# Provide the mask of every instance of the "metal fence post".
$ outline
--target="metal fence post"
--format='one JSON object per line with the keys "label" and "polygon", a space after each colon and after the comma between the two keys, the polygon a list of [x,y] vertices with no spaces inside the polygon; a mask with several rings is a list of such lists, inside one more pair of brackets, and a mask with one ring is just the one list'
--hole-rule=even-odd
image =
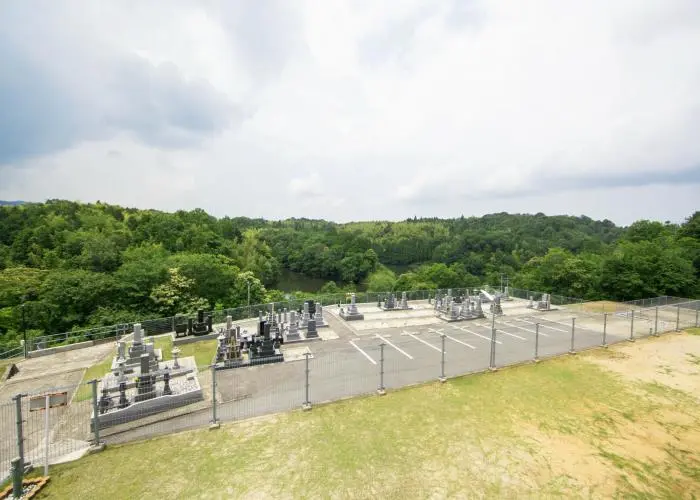
{"label": "metal fence post", "polygon": [[380,363],[379,367],[380,371],[380,382],[378,387],[377,392],[380,396],[387,394],[384,385],[384,348],[386,344],[382,343],[379,345],[380,349]]}
{"label": "metal fence post", "polygon": [[302,410],[306,411],[311,409],[311,404],[309,398],[309,358],[311,354],[310,352],[304,352],[305,360],[305,400],[302,406]]}
{"label": "metal fence post", "polygon": [[655,320],[654,329],[654,333],[658,333],[658,315],[659,309],[657,305],[655,308]]}
{"label": "metal fence post", "polygon": [[100,428],[99,412],[98,407],[98,392],[97,388],[98,380],[94,379],[88,382],[88,383],[92,385],[92,395],[93,417],[93,422],[92,422],[94,434],[94,446],[98,447],[101,445],[99,432]]}
{"label": "metal fence post", "polygon": [[607,327],[607,314],[609,313],[604,313],[603,335],[602,343],[602,347],[607,347],[606,339]]}
{"label": "metal fence post", "polygon": [[495,318],[495,314],[492,314],[492,321],[491,344],[490,357],[489,370],[494,371],[496,370],[496,365],[495,361],[496,355],[495,351],[496,347],[496,337]]}
{"label": "metal fence post", "polygon": [[680,305],[677,306],[676,325],[676,332],[680,331],[680,327],[679,329],[680,323]]}
{"label": "metal fence post", "polygon": [[631,320],[630,335],[628,339],[628,341],[633,342],[635,341],[634,336],[634,310],[632,310],[631,313]]}
{"label": "metal fence post", "polygon": [[22,460],[19,456],[11,460],[12,493],[12,498],[18,499],[22,497],[23,485],[23,476],[24,472],[23,467]]}
{"label": "metal fence post", "polygon": [[535,363],[539,363],[539,327],[539,323],[535,323],[535,352],[534,359]]}
{"label": "metal fence post", "polygon": [[445,371],[445,334],[441,334],[441,375],[439,379],[443,384],[446,380]]}
{"label": "metal fence post", "polygon": [[217,401],[216,392],[217,388],[216,373],[216,367],[213,363],[211,366],[212,386],[212,419],[210,423],[210,429],[214,429],[219,428],[220,425],[217,416]]}
{"label": "metal fence post", "polygon": [[571,331],[571,343],[570,347],[569,354],[575,354],[575,347],[574,349],[575,343],[575,322],[576,318],[572,318]]}
{"label": "metal fence post", "polygon": [[12,398],[15,402],[16,406],[16,431],[18,455],[22,472],[24,471],[25,465],[23,427],[22,404],[22,400],[23,394],[19,393]]}

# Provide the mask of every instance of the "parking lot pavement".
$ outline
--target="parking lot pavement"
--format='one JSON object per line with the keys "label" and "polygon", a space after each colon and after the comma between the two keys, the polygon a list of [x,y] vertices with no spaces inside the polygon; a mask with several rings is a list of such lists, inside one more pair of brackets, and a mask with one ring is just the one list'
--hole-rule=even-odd
{"label": "parking lot pavement", "polygon": [[[449,323],[441,321],[430,324],[407,324],[393,327],[358,329],[334,316],[329,319],[330,327],[338,333],[338,338],[304,343],[310,354],[308,364],[304,355],[290,356],[285,362],[217,372],[217,391],[219,395],[220,417],[226,420],[236,420],[298,408],[308,399],[313,404],[372,393],[382,386],[389,389],[437,380],[443,373],[448,377],[487,370],[490,365],[492,346],[495,351],[495,366],[500,367],[511,364],[530,361],[537,355],[542,358],[567,352],[571,347],[571,316],[558,312],[554,314],[528,314],[506,315],[495,318],[496,339],[492,343],[492,318]],[[596,323],[595,318],[581,317],[574,322],[574,350],[601,345],[603,326]],[[608,318],[608,342],[623,339],[629,330],[629,321]],[[186,416],[182,425],[191,425]]]}

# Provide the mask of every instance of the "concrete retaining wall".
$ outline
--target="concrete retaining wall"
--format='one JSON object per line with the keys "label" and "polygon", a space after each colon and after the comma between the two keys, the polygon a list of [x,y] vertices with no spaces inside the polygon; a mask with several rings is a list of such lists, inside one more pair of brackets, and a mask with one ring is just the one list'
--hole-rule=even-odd
{"label": "concrete retaining wall", "polygon": [[172,336],[174,346],[181,345],[207,340],[212,340],[217,338],[219,334],[218,332],[214,332],[209,334],[197,336],[190,335],[188,336],[176,338],[175,334],[171,334]]}
{"label": "concrete retaining wall", "polygon": [[[182,406],[201,401],[204,399],[202,389],[198,389],[176,395],[164,396],[159,396],[153,399],[134,403],[123,409],[113,410],[99,416],[99,427],[102,429],[116,425],[125,423]],[[94,416],[91,420],[91,430],[94,430]]]}
{"label": "concrete retaining wall", "polygon": [[[75,350],[90,347],[107,343],[116,343],[116,338],[112,337],[87,341],[71,344],[43,349],[39,349],[28,352],[28,357],[33,358],[45,356],[63,352]],[[130,334],[122,337],[121,340],[130,340],[134,334]]]}

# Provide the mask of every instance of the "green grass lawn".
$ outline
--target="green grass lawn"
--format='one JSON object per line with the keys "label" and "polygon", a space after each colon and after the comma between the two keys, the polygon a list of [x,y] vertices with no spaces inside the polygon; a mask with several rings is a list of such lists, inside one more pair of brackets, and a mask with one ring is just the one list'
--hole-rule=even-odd
{"label": "green grass lawn", "polygon": [[686,329],[687,332],[692,335],[700,335],[700,328],[690,328]]}
{"label": "green grass lawn", "polygon": [[[180,351],[179,358],[194,356],[198,367],[200,371],[209,367],[212,363],[216,350],[217,340],[205,340],[182,345],[180,347]],[[155,348],[162,349],[163,361],[167,361],[172,360],[172,337],[160,337],[155,339]]]}
{"label": "green grass lawn", "polygon": [[[215,340],[208,340],[187,344],[180,346],[180,358],[194,356],[199,370],[203,370],[209,367],[215,354],[217,341]],[[92,393],[91,386],[87,385],[87,382],[94,379],[99,379],[109,372],[113,358],[116,354],[116,349],[100,362],[88,368],[85,373],[82,380],[82,384],[74,396],[74,401],[82,401],[92,398]],[[167,361],[172,360],[172,337],[168,336],[154,337],[155,348],[162,350],[163,361]]]}
{"label": "green grass lawn", "polygon": [[[402,498],[608,498],[691,498],[700,495],[700,404],[690,395],[661,385],[627,381],[593,363],[587,354],[564,358],[392,392],[383,397],[371,396],[315,407],[309,412],[295,412],[222,426],[219,430],[197,430],[132,444],[116,446],[74,462],[51,467],[51,481],[38,498]],[[613,347],[594,356],[617,356]]]}
{"label": "green grass lawn", "polygon": [[596,313],[602,313],[606,312],[610,313],[614,312],[630,310],[631,306],[630,305],[612,301],[596,301],[586,302],[579,304],[572,304],[565,306],[569,309],[576,311]]}
{"label": "green grass lawn", "polygon": [[78,402],[87,400],[92,397],[92,386],[86,383],[94,379],[100,379],[110,371],[112,360],[116,354],[116,350],[114,350],[100,362],[87,368],[83,376],[80,386],[74,396],[73,401]]}

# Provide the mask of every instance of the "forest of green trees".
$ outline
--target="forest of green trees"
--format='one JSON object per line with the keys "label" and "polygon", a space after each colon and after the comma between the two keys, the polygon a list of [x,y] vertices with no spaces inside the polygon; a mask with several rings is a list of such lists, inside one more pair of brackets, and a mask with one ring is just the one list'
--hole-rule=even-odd
{"label": "forest of green trees", "polygon": [[246,305],[249,292],[251,304],[282,300],[285,294],[275,289],[282,268],[327,281],[320,292],[346,291],[363,282],[370,291],[411,290],[498,284],[502,275],[508,275],[511,286],[588,299],[628,300],[661,295],[697,297],[700,292],[700,211],[692,215],[681,225],[640,220],[625,228],[586,217],[504,214],[452,219],[411,219],[400,222],[362,222],[339,224],[320,220],[294,219],[275,221],[237,217],[216,218],[199,209],[174,213],[126,208],[102,203],[86,204],[51,199],[47,203],[0,207],[0,347],[16,342],[21,326],[21,304],[30,336],[191,312],[200,307],[208,309]]}

